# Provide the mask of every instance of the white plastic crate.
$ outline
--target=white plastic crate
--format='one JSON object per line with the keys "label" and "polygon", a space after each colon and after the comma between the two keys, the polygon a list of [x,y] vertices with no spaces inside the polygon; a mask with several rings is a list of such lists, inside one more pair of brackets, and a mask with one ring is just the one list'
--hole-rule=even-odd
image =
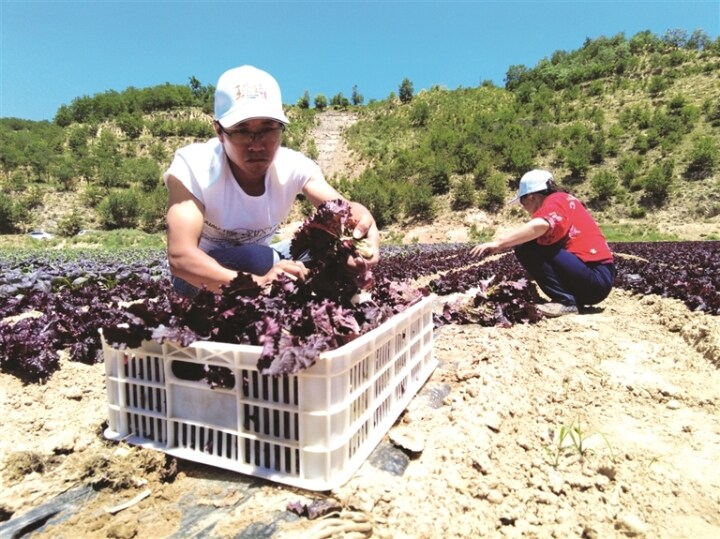
{"label": "white plastic crate", "polygon": [[[275,377],[260,374],[256,366],[261,347],[198,341],[187,348],[168,342],[161,345],[148,340],[138,349],[116,350],[103,341],[109,409],[109,425],[105,432],[107,438],[161,450],[171,455],[310,490],[328,490],[346,483],[374,449],[436,367],[433,349],[432,297],[427,297],[375,329],[338,349],[322,354],[316,364],[296,375]],[[205,365],[222,367],[234,376],[234,387],[213,389],[191,373]]]}

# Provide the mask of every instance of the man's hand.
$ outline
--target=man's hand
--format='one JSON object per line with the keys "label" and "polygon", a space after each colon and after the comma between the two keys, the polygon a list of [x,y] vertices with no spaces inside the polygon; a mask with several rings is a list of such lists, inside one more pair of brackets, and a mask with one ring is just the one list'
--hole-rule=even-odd
{"label": "man's hand", "polygon": [[256,281],[262,287],[269,285],[282,274],[284,274],[294,280],[298,280],[303,281],[307,278],[309,271],[302,262],[290,260],[280,260],[263,276],[257,278]]}
{"label": "man's hand", "polygon": [[379,259],[380,243],[380,235],[375,221],[369,210],[359,203],[350,202],[352,214],[352,220],[355,221],[353,232],[353,239],[363,241],[363,246],[364,256],[348,258],[348,267],[353,270],[364,271],[368,265],[372,266],[378,263]]}

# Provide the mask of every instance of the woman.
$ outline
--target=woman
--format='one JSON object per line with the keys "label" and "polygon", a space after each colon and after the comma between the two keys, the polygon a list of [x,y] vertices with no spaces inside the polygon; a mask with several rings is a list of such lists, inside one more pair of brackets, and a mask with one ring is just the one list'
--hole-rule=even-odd
{"label": "woman", "polygon": [[568,314],[577,314],[582,307],[599,303],[608,296],[612,288],[616,274],[613,255],[604,236],[595,221],[580,201],[568,193],[559,191],[550,172],[538,169],[528,172],[521,178],[518,195],[510,203],[518,202],[533,217],[525,224],[499,239],[478,245],[471,250],[471,255],[481,257],[496,253],[512,247],[518,260],[546,295],[551,299],[551,303],[539,305],[538,310],[546,316],[556,317]]}

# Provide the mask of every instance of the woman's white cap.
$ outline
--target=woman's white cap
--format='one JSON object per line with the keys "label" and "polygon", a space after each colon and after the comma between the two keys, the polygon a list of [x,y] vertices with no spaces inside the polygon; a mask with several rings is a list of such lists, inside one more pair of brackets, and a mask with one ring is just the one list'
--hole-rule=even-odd
{"label": "woman's white cap", "polygon": [[507,203],[512,204],[518,202],[522,196],[533,193],[543,191],[548,188],[548,183],[553,181],[553,175],[548,171],[540,169],[534,169],[524,174],[520,180],[519,189],[517,196]]}
{"label": "woman's white cap", "polygon": [[214,106],[215,112],[215,118],[223,127],[227,128],[244,121],[257,118],[267,118],[286,124],[290,123],[283,110],[280,88],[276,80],[269,73],[248,65],[244,65],[227,71],[221,75],[216,86]]}

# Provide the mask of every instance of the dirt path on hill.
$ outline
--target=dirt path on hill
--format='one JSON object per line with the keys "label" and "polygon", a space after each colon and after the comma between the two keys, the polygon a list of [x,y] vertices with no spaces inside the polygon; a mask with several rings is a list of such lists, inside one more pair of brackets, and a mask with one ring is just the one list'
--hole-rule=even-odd
{"label": "dirt path on hill", "polygon": [[363,168],[355,166],[351,150],[350,151],[343,135],[348,128],[357,122],[357,115],[349,112],[330,110],[318,116],[317,123],[311,133],[311,137],[315,142],[318,153],[317,161],[328,181],[338,175],[345,175],[349,177],[357,177]]}
{"label": "dirt path on hill", "polygon": [[[329,493],[313,493],[182,460],[166,462],[164,453],[105,440],[102,434],[107,412],[103,364],[90,366],[66,362],[46,385],[23,386],[16,378],[0,373],[3,433],[0,442],[0,537],[225,538],[364,537],[396,538],[543,537],[608,538],[612,537],[711,538],[720,537],[720,323],[718,318],[689,312],[680,302],[616,291],[603,303],[604,311],[504,329],[463,326],[443,327],[435,333],[434,353],[440,364],[390,433],[403,429],[417,439],[422,450],[411,455],[395,446],[388,435],[347,483]],[[328,499],[344,509],[333,519],[309,520],[286,510],[289,503]],[[575,440],[557,437],[574,425]],[[348,534],[334,533],[342,525]]]}

